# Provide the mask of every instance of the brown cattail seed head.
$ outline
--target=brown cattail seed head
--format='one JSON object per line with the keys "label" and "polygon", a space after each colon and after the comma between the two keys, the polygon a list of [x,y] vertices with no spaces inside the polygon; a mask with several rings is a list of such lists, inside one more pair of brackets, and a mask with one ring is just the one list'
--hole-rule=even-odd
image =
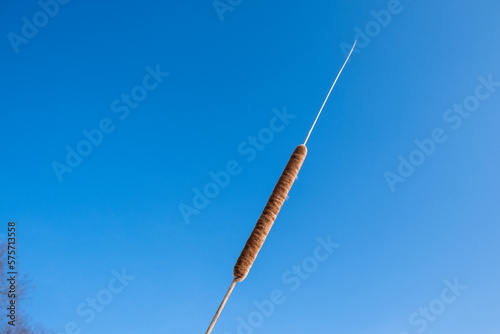
{"label": "brown cattail seed head", "polygon": [[283,204],[284,203],[305,158],[307,153],[307,149],[305,145],[299,145],[293,153],[274,189],[246,244],[239,257],[233,271],[235,279],[239,282],[243,281],[247,275],[273,224]]}

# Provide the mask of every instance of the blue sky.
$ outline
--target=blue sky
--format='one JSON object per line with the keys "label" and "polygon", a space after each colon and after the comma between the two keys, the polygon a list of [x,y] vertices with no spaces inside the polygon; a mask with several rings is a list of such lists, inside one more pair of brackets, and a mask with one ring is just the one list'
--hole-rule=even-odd
{"label": "blue sky", "polygon": [[[30,297],[21,307],[37,322],[58,333],[204,333],[232,279],[232,268],[293,149],[302,143],[345,56],[345,47],[358,38],[359,45],[340,79],[308,143],[308,154],[298,179],[247,279],[237,285],[213,333],[486,333],[499,333],[499,199],[500,45],[497,1],[335,1],[273,3],[249,1],[219,1],[219,14],[211,1],[195,3],[166,1],[50,2],[4,2],[1,11],[1,111],[2,115],[0,193],[1,238],[5,238],[8,220],[17,221],[18,271],[33,281]],[[210,188],[213,174],[229,169],[234,173],[199,204],[193,204],[196,192]],[[339,247],[316,250],[328,240]],[[193,209],[187,216],[179,207]]]}

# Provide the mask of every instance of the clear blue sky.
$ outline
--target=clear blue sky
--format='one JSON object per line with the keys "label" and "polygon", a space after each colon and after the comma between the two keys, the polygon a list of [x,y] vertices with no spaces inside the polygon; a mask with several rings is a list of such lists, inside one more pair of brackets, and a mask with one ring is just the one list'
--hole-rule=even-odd
{"label": "clear blue sky", "polygon": [[[500,333],[499,181],[500,159],[500,58],[498,1],[333,1],[272,3],[260,1],[221,1],[219,15],[211,2],[153,1],[61,2],[57,7],[27,1],[1,3],[1,111],[0,236],[4,239],[8,220],[17,221],[19,271],[33,280],[29,299],[21,304],[33,320],[58,333],[112,334],[153,333],[204,333],[232,279],[232,268],[293,149],[302,142],[336,74],[345,59],[344,45],[351,45],[361,30],[359,46],[341,77],[308,144],[308,158],[247,280],[237,285],[213,333],[366,333],[379,334],[423,333]],[[228,169],[234,173],[215,189],[210,174]],[[206,185],[211,198],[192,204],[197,189],[204,193]],[[337,249],[317,248],[330,237]],[[273,306],[265,302],[274,295]],[[255,302],[268,308],[260,311]]]}

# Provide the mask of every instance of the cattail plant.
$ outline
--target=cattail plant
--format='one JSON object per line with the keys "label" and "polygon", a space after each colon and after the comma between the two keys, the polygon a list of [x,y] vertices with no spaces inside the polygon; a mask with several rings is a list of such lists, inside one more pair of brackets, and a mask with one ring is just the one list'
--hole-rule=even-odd
{"label": "cattail plant", "polygon": [[336,77],[322,105],[310,130],[303,144],[299,145],[294,151],[278,181],[265,207],[243,249],[234,267],[233,272],[234,278],[226,294],[208,328],[205,334],[210,334],[221,312],[225,305],[237,282],[242,282],[247,276],[263,244],[275,221],[280,210],[283,205],[304,161],[307,154],[307,149],[306,144],[327,101],[338,79],[349,59],[356,45],[355,41],[344,63]]}

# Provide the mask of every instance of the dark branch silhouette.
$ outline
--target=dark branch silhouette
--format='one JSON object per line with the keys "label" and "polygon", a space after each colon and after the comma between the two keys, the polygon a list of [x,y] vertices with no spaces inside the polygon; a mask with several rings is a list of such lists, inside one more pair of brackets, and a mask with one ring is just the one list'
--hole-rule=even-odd
{"label": "dark branch silhouette", "polygon": [[10,283],[6,274],[7,250],[7,243],[4,241],[0,241],[0,309],[2,310],[0,316],[0,333],[5,334],[53,334],[41,326],[32,324],[29,316],[23,312],[21,307],[19,307],[19,302],[27,299],[27,293],[31,288],[30,281],[22,276],[16,276],[15,302],[16,308],[15,327],[7,323],[11,320],[7,316],[7,307],[9,307],[11,298],[9,296]]}

